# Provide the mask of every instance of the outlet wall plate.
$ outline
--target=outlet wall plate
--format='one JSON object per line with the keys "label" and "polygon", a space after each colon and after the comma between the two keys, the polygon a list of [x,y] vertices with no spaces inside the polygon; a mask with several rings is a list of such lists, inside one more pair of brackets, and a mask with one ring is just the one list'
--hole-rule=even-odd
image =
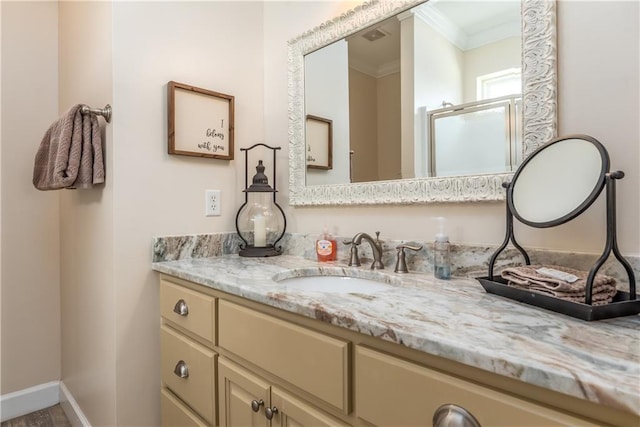
{"label": "outlet wall plate", "polygon": [[221,216],[221,191],[219,190],[210,189],[205,191],[205,216]]}

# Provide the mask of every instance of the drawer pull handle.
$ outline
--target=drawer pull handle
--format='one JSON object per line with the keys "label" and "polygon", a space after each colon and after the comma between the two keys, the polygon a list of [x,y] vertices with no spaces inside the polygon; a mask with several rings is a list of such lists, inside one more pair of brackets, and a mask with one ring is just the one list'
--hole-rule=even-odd
{"label": "drawer pull handle", "polygon": [[265,415],[268,420],[272,420],[274,416],[275,415],[279,412],[278,411],[277,407],[273,406],[275,407],[266,408],[265,413]]}
{"label": "drawer pull handle", "polygon": [[260,400],[252,400],[251,405],[253,412],[257,412],[259,411],[261,406],[264,406],[264,402],[261,398]]}
{"label": "drawer pull handle", "polygon": [[189,372],[187,364],[182,360],[180,360],[176,365],[174,371],[174,372],[178,377],[183,378],[188,378],[189,376]]}
{"label": "drawer pull handle", "polygon": [[185,316],[186,317],[189,313],[189,311],[187,303],[182,299],[180,299],[175,305],[173,311],[177,314],[181,316]]}
{"label": "drawer pull handle", "polygon": [[439,407],[435,412],[433,418],[433,427],[481,427],[476,418],[469,412],[465,409],[457,405],[451,404],[446,404]]}

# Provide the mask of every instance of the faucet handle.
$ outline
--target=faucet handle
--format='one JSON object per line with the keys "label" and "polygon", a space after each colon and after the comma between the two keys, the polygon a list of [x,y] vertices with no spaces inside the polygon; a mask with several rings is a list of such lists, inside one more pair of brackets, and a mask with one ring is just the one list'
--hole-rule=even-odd
{"label": "faucet handle", "polygon": [[350,251],[350,255],[349,259],[348,266],[361,266],[361,263],[358,254],[358,249],[357,245],[353,244],[351,244]]}
{"label": "faucet handle", "polygon": [[397,259],[395,268],[393,272],[400,273],[409,273],[406,263],[404,248],[409,249],[415,251],[422,249],[422,245],[417,246],[417,245],[402,244],[396,247],[397,251]]}
{"label": "faucet handle", "polygon": [[418,251],[421,250],[423,246],[421,245],[414,245],[404,244],[400,244],[400,245],[396,247],[396,249],[401,250],[406,249],[404,248],[409,249],[414,251]]}
{"label": "faucet handle", "polygon": [[350,254],[349,259],[348,266],[360,266],[361,264],[358,254],[358,249],[357,245],[354,241],[353,239],[349,240],[343,240],[343,244],[348,245],[350,245]]}
{"label": "faucet handle", "polygon": [[379,238],[380,232],[381,231],[377,231],[375,232],[376,236],[376,242],[380,242]]}

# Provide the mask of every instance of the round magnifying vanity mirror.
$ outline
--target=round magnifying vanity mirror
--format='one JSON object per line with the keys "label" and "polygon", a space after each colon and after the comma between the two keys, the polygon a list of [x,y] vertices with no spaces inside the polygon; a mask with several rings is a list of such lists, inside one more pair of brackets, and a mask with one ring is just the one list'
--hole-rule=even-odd
{"label": "round magnifying vanity mirror", "polygon": [[[607,151],[599,141],[587,135],[572,135],[556,139],[538,148],[521,164],[510,183],[503,185],[507,190],[506,235],[502,245],[494,252],[489,261],[488,276],[477,278],[487,292],[585,320],[598,320],[640,314],[640,299],[636,297],[636,286],[635,275],[630,264],[622,255],[617,245],[615,182],[625,177],[623,171],[609,172],[610,163]],[[514,232],[514,217],[524,224],[539,228],[551,227],[565,223],[575,218],[592,205],[604,188],[606,188],[606,229],[607,235],[604,249],[602,254],[584,277],[584,302],[574,301],[558,295],[548,295],[536,288],[528,286],[518,287],[505,277],[494,277],[494,269],[498,256],[510,242],[522,255],[527,266],[532,267],[529,256],[524,248],[517,243]],[[597,273],[612,253],[627,273],[629,292],[619,290],[604,303],[594,303],[593,289]],[[556,266],[545,266],[553,271]],[[542,274],[538,267],[534,272]]]}
{"label": "round magnifying vanity mirror", "polygon": [[587,209],[596,199],[604,187],[606,175],[609,171],[609,158],[607,152],[600,142],[590,136],[582,135],[570,135],[550,142],[537,149],[523,162],[516,172],[509,188],[507,198],[510,210],[518,220],[532,227],[545,228],[562,224],[576,217]]}

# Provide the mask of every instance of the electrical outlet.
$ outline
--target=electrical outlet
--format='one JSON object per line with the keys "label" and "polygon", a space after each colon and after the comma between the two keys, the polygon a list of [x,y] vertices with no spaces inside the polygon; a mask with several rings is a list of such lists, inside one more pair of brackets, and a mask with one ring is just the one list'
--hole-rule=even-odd
{"label": "electrical outlet", "polygon": [[205,216],[221,216],[221,190],[205,190]]}

